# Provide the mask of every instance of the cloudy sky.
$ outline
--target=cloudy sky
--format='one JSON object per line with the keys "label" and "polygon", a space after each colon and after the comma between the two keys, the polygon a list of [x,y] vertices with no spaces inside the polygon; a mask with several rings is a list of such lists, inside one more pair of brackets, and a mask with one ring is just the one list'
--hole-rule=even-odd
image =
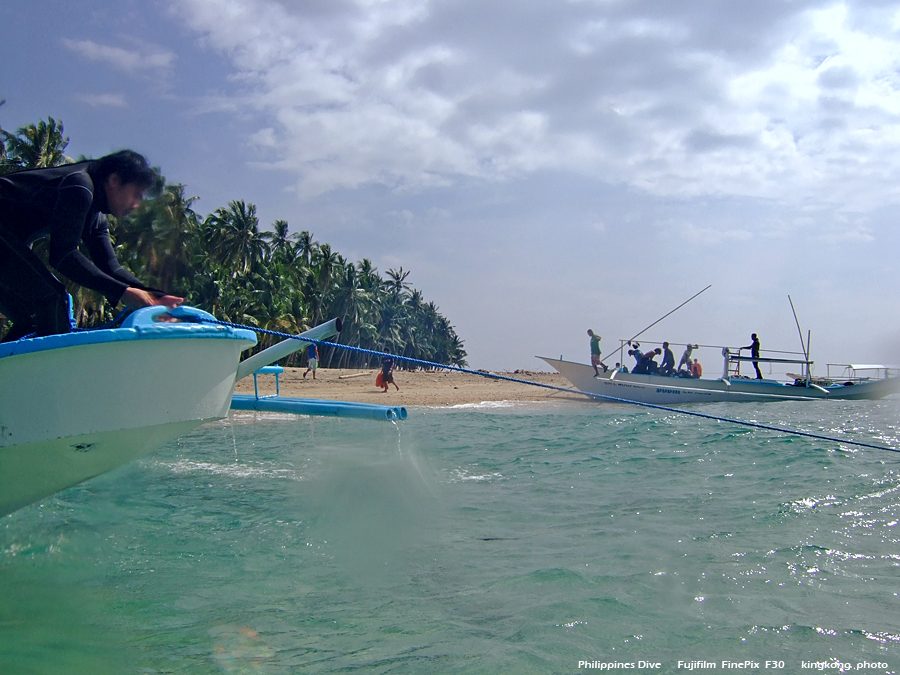
{"label": "cloudy sky", "polygon": [[[898,211],[900,188],[900,2],[668,0],[662,3],[615,0],[116,0],[7,0],[0,6],[1,126],[8,131],[49,116],[63,120],[73,157],[133,146],[162,168],[169,181],[185,183],[204,214],[239,198],[256,204],[264,227],[280,217],[351,259],[370,258],[381,272],[403,266],[410,281],[440,307],[464,340],[472,367],[539,369],[535,354],[588,360],[588,327],[603,335],[606,352],[710,284],[712,288],[644,335],[648,340],[741,346],[757,331],[766,349],[800,349],[788,295],[792,297],[817,362],[900,362]],[[719,354],[710,348],[700,355],[715,370]]]}

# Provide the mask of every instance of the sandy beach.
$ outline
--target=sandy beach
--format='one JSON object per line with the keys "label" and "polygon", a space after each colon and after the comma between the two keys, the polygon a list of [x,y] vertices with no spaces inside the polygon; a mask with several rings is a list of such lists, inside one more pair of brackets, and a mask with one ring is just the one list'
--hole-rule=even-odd
{"label": "sandy beach", "polygon": [[[585,400],[580,396],[529,385],[456,372],[395,371],[394,378],[400,390],[391,386],[386,394],[375,386],[376,370],[359,370],[319,369],[314,380],[311,373],[303,378],[304,369],[288,368],[280,376],[280,393],[281,397],[312,398],[407,406],[447,406],[495,401],[516,401],[523,402],[568,399]],[[563,387],[572,387],[559,373],[519,371],[514,373],[497,373],[498,375]],[[258,375],[259,395],[275,394],[275,375]],[[237,383],[235,392],[241,394],[254,394],[254,382],[251,376]]]}

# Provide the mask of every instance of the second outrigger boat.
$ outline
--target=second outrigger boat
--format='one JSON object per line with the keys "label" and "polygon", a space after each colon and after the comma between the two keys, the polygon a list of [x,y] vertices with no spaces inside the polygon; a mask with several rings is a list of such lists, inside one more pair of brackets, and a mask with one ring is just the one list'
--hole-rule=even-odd
{"label": "second outrigger boat", "polygon": [[[700,402],[814,400],[836,399],[840,400],[879,399],[900,391],[900,377],[895,369],[879,365],[840,364],[840,372],[832,378],[831,372],[838,364],[828,364],[829,375],[825,377],[812,377],[813,362],[807,359],[788,359],[744,356],[722,347],[724,362],[722,377],[714,379],[628,373],[623,369],[611,369],[597,377],[592,366],[560,359],[538,357],[557,370],[579,390],[586,393],[614,399],[661,405],[674,405]],[[740,364],[754,361],[763,364],[797,365],[801,367],[803,374],[787,374],[787,380],[749,378],[740,375]]]}

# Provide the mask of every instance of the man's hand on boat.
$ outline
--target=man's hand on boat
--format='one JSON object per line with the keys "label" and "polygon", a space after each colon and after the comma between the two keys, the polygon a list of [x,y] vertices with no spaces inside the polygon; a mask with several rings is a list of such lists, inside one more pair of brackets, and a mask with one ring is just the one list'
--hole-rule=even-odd
{"label": "man's hand on boat", "polygon": [[184,298],[171,295],[157,295],[148,291],[132,287],[128,287],[123,294],[120,301],[132,309],[137,309],[150,306],[161,305],[165,306],[169,309],[173,309],[184,303]]}

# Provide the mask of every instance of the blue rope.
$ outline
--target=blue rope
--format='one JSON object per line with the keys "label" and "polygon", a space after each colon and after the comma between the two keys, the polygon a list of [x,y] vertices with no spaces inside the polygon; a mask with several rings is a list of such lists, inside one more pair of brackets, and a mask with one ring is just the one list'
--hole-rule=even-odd
{"label": "blue rope", "polygon": [[585,396],[590,398],[646,407],[672,413],[692,416],[765,430],[801,436],[826,441],[895,452],[900,452],[899,448],[846,439],[841,439],[819,434],[702,413],[673,408],[656,404],[647,403],[605,395],[586,392],[580,390],[499,375],[492,373],[432,362],[332,342],[300,337],[295,335],[224,321],[200,317],[192,318],[192,320],[248,330],[276,337],[299,340],[321,346],[331,346],[363,354],[382,357],[387,356],[399,360],[418,365],[449,370],[499,380],[507,381]]}

